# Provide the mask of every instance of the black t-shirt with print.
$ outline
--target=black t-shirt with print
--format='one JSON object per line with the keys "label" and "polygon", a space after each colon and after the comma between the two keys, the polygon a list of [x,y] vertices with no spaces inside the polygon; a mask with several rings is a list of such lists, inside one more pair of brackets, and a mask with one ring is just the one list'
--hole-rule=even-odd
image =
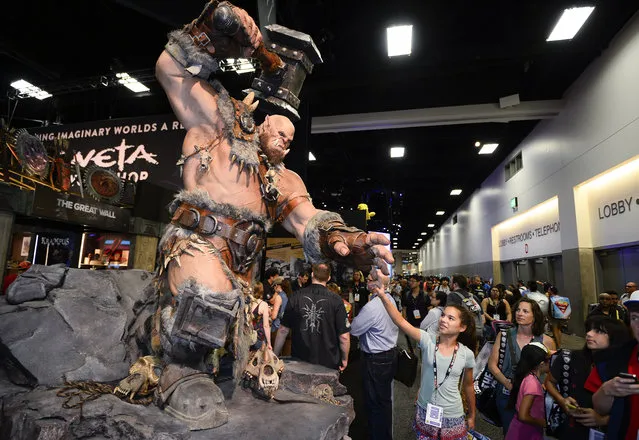
{"label": "black t-shirt with print", "polygon": [[339,336],[350,331],[346,311],[342,299],[325,287],[319,284],[312,284],[311,286],[301,289],[289,298],[281,324],[292,330],[292,356],[313,364],[318,364],[331,368],[337,368],[341,362],[341,354],[339,342]]}
{"label": "black t-shirt with print", "polygon": [[[428,313],[428,308],[430,305],[430,298],[424,294],[424,292],[420,290],[417,296],[414,298],[410,290],[404,299],[403,307],[406,307],[406,319],[413,327],[419,327],[422,321]],[[419,318],[416,317],[414,310],[419,310]]]}

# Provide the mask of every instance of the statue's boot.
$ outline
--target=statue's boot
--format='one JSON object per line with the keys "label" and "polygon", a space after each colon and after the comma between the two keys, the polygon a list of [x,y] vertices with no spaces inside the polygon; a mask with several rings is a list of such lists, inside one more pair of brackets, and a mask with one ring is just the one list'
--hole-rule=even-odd
{"label": "statue's boot", "polygon": [[215,428],[228,422],[228,413],[222,392],[210,375],[188,367],[170,363],[163,371],[157,390],[158,405],[171,415],[186,424],[191,431]]}

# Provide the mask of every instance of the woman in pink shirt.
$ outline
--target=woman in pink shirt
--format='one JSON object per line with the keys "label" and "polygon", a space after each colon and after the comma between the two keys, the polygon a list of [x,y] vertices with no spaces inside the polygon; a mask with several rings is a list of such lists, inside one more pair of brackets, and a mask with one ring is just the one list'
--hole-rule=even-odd
{"label": "woman in pink shirt", "polygon": [[543,440],[543,431],[546,425],[543,389],[539,377],[549,371],[548,362],[550,358],[548,349],[541,342],[532,342],[522,348],[520,360],[515,371],[514,382],[507,407],[515,407],[516,413],[509,427],[505,440],[525,439],[530,440]]}

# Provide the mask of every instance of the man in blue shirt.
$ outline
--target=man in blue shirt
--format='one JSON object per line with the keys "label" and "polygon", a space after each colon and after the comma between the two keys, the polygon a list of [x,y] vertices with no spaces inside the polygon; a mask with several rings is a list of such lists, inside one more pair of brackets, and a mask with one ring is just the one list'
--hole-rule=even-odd
{"label": "man in blue shirt", "polygon": [[[392,383],[397,365],[397,357],[395,348],[399,329],[392,321],[380,299],[376,296],[365,305],[351,323],[351,335],[355,336],[360,338],[360,348],[363,354],[362,365],[362,371],[363,385],[368,419],[369,439],[392,440]],[[378,272],[378,280],[372,280],[370,274],[367,280],[367,288],[371,293],[379,295],[385,294],[391,299],[390,293],[384,293],[389,284],[389,278]]]}

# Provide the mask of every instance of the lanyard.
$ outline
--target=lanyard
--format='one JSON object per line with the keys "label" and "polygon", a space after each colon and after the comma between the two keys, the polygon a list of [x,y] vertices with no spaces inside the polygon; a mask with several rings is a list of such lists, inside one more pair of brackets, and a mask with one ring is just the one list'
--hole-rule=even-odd
{"label": "lanyard", "polygon": [[433,364],[434,384],[434,391],[437,391],[438,389],[445,381],[449,376],[451,372],[455,362],[457,353],[458,352],[459,344],[457,343],[454,350],[451,361],[448,367],[444,378],[441,383],[437,384],[437,360],[436,356],[438,351],[439,345],[439,339],[438,337],[435,349],[434,360]]}

